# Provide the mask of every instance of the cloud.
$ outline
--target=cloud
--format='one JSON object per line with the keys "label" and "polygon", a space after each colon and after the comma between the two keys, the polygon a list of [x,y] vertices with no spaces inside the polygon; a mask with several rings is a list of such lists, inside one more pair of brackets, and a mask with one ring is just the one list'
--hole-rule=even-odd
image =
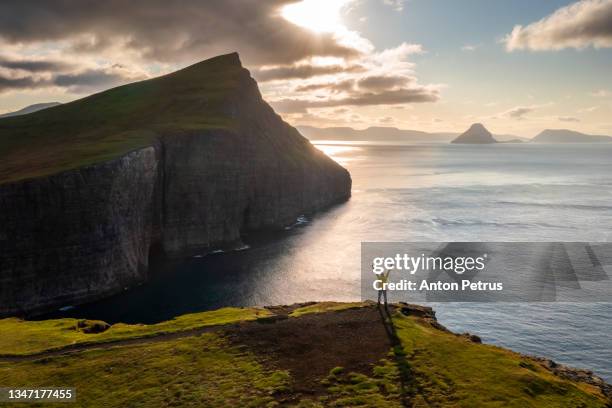
{"label": "cloud", "polygon": [[2,75],[0,75],[0,93],[15,90],[30,89],[34,89],[42,87],[49,86],[50,82],[47,80],[41,79],[37,79],[30,77],[25,77],[13,78]]}
{"label": "cloud", "polygon": [[[426,52],[420,44],[403,43],[387,49],[377,50],[369,40],[344,26],[339,18],[333,33],[312,31],[289,21],[283,17],[282,8],[299,0],[181,0],[181,7],[173,7],[164,0],[138,0],[127,2],[112,0],[97,2],[56,0],[0,1],[0,92],[24,89],[49,88],[53,91],[82,94],[165,73],[212,56],[238,50],[241,59],[260,83],[263,95],[281,112],[304,116],[318,110],[364,106],[392,105],[396,107],[405,104],[439,101],[441,85],[419,83],[410,56]],[[387,3],[399,10],[404,2],[395,0]],[[347,5],[361,0],[341,0]],[[321,1],[322,13],[328,2]]]}
{"label": "cloud", "polygon": [[361,106],[392,105],[410,103],[417,103],[434,102],[439,100],[439,90],[433,87],[419,86],[418,87],[386,91],[377,93],[359,93],[345,97],[317,101],[319,100],[295,99],[285,98],[270,102],[276,110],[282,113],[294,113],[305,112],[310,108],[319,108],[345,106]]}
{"label": "cloud", "polygon": [[126,50],[131,50],[145,60],[162,62],[187,63],[236,50],[248,64],[289,64],[313,56],[333,56],[347,58],[359,56],[360,52],[349,46],[343,45],[330,33],[315,34],[284,19],[278,10],[296,0],[275,0],[259,1],[237,0],[183,0],[178,7],[173,7],[165,0],[139,0],[128,2],[118,0],[96,1],[34,0],[25,2],[21,0],[3,0],[0,4],[0,38],[11,44],[45,42],[68,42],[73,52],[98,54],[119,44]]}
{"label": "cloud", "polygon": [[[272,87],[276,98],[271,98],[271,103],[278,112],[285,113],[304,113],[310,110],[337,107],[383,106],[398,106],[416,103],[437,102],[440,98],[440,91],[444,85],[431,84],[425,85],[419,83],[413,72],[414,64],[407,59],[410,55],[423,52],[422,46],[415,44],[402,43],[396,47],[364,55],[354,62],[360,66],[359,72],[349,72],[343,71],[333,75],[334,80],[322,82],[302,81],[298,79],[288,81],[294,85],[291,90],[284,91],[276,87]],[[313,95],[303,95],[309,92]]]}
{"label": "cloud", "polygon": [[359,80],[358,83],[359,88],[371,91],[378,91],[391,89],[407,85],[411,80],[411,78],[404,76],[399,76],[379,75],[377,76],[369,76]]}
{"label": "cloud", "polygon": [[463,51],[469,51],[467,52],[475,51],[476,49],[480,47],[480,45],[467,44],[461,47],[462,52]]}
{"label": "cloud", "polygon": [[383,3],[391,7],[395,10],[398,11],[402,11],[404,7],[405,0],[383,0]]}
{"label": "cloud", "polygon": [[394,118],[389,116],[384,116],[386,117],[379,118],[378,121],[381,124],[391,124],[395,122]]}
{"label": "cloud", "polygon": [[144,78],[128,71],[121,67],[111,67],[104,69],[90,69],[75,72],[54,74],[44,73],[46,75],[33,75],[25,77],[13,77],[4,75],[0,75],[0,94],[9,91],[32,90],[36,89],[57,87],[65,89],[73,93],[88,93],[92,92]]}
{"label": "cloud", "polygon": [[257,80],[262,82],[276,80],[299,79],[304,79],[316,76],[329,75],[341,73],[361,72],[366,71],[364,67],[358,64],[348,65],[349,66],[337,65],[325,65],[299,64],[297,65],[267,68],[257,69],[253,71],[253,75]]}
{"label": "cloud", "polygon": [[117,70],[109,69],[110,70],[90,69],[82,72],[58,75],[53,78],[53,84],[60,87],[67,88],[70,92],[77,93],[86,93],[119,85],[127,82],[145,78],[139,77],[135,77],[127,75]]}
{"label": "cloud", "polygon": [[552,14],[538,21],[525,26],[517,25],[504,40],[507,51],[521,50],[525,49],[537,51],[548,50],[558,50],[568,48],[582,49],[591,46],[597,48],[612,48],[612,0],[582,0],[557,10]]}
{"label": "cloud", "polygon": [[346,79],[348,80],[339,81],[324,83],[317,83],[306,85],[299,86],[294,90],[297,92],[308,92],[320,90],[328,90],[334,93],[348,92],[353,90],[356,82],[352,79]]}
{"label": "cloud", "polygon": [[588,113],[593,112],[599,109],[601,107],[597,106],[592,106],[588,107],[582,108],[577,111],[580,113]]}
{"label": "cloud", "polygon": [[70,68],[73,65],[60,61],[37,59],[9,59],[0,55],[0,67],[12,70],[18,70],[30,72],[45,72],[63,70]]}
{"label": "cloud", "polygon": [[612,92],[609,91],[604,89],[599,89],[601,90],[597,90],[590,93],[590,95],[595,97],[606,98],[612,96]]}
{"label": "cloud", "polygon": [[503,113],[502,115],[510,118],[517,119],[523,119],[526,114],[533,112],[536,109],[532,107],[515,107]]}
{"label": "cloud", "polygon": [[494,116],[494,118],[506,118],[518,120],[522,120],[525,119],[525,116],[533,112],[539,108],[550,105],[548,104],[544,105],[540,105],[520,106],[513,107]]}
{"label": "cloud", "polygon": [[580,119],[576,118],[577,117],[565,116],[561,116],[557,118],[559,119],[557,120],[564,122],[580,122]]}

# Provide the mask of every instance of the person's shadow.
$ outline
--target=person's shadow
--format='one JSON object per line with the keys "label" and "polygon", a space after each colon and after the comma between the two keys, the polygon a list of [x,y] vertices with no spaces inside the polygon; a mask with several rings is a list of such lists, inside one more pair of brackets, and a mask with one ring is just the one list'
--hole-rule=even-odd
{"label": "person's shadow", "polygon": [[393,323],[392,314],[387,304],[379,304],[377,306],[381,319],[393,351],[394,358],[399,371],[401,400],[403,406],[411,406],[410,402],[414,393],[414,388],[413,375],[410,364],[407,358],[406,353]]}

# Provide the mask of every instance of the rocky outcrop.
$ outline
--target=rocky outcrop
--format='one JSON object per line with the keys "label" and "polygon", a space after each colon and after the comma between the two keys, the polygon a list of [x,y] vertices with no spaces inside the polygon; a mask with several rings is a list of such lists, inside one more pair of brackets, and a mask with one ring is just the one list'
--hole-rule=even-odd
{"label": "rocky outcrop", "polygon": [[[150,254],[155,251],[171,256],[199,253],[239,241],[246,231],[281,228],[294,222],[297,217],[346,200],[350,197],[351,179],[347,171],[314,147],[293,128],[282,120],[262,99],[256,84],[246,69],[241,69],[234,92],[224,99],[223,111],[232,121],[233,126],[172,131],[165,129],[151,144],[109,161],[48,176],[0,185],[0,315],[25,314],[71,304],[81,303],[114,293],[146,279]],[[230,63],[240,64],[237,55],[232,54]]]}
{"label": "rocky outcrop", "polygon": [[459,144],[488,144],[497,143],[497,140],[494,139],[492,135],[481,123],[472,124],[468,130],[460,135],[450,143]]}

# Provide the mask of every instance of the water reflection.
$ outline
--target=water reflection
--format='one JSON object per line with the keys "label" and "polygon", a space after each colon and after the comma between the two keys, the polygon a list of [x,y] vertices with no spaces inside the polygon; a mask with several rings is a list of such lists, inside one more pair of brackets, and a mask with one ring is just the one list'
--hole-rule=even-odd
{"label": "water reflection", "polygon": [[314,143],[315,147],[320,150],[327,155],[340,164],[344,166],[351,162],[359,159],[358,153],[362,150],[361,148],[354,146],[334,143],[334,144],[322,142],[323,143]]}

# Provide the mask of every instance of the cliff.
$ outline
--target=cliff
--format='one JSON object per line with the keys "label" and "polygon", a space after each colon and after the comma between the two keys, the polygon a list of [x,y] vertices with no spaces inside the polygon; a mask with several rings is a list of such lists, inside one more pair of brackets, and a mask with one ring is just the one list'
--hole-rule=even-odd
{"label": "cliff", "polygon": [[204,406],[402,407],[609,407],[612,400],[612,387],[590,371],[570,368],[546,359],[527,356],[481,342],[476,335],[451,333],[438,322],[432,308],[405,304],[389,305],[389,309],[370,303],[342,303],[324,302],[260,308],[228,308],[186,315],[153,325],[106,324],[100,321],[69,319],[27,321],[11,318],[0,320],[0,382],[7,387],[23,387],[28,384],[67,385],[77,388],[77,405],[90,407],[161,406],[199,407]]}
{"label": "cliff", "polygon": [[466,131],[453,140],[451,143],[458,144],[488,144],[497,143],[490,132],[480,123],[474,124]]}
{"label": "cliff", "polygon": [[27,115],[0,120],[0,298],[0,315],[23,314],[87,301],[114,293],[146,279],[150,253],[159,252],[169,256],[187,255],[239,241],[242,234],[250,230],[283,228],[298,217],[350,198],[351,180],[347,171],[314,147],[293,128],[282,120],[262,98],[255,82],[241,65],[237,54],[229,54],[206,61],[162,77],[113,89],[80,100]]}
{"label": "cliff", "polygon": [[533,138],[532,141],[536,143],[612,143],[612,137],[608,136],[594,135],[589,135],[574,131],[563,129],[546,129]]}

